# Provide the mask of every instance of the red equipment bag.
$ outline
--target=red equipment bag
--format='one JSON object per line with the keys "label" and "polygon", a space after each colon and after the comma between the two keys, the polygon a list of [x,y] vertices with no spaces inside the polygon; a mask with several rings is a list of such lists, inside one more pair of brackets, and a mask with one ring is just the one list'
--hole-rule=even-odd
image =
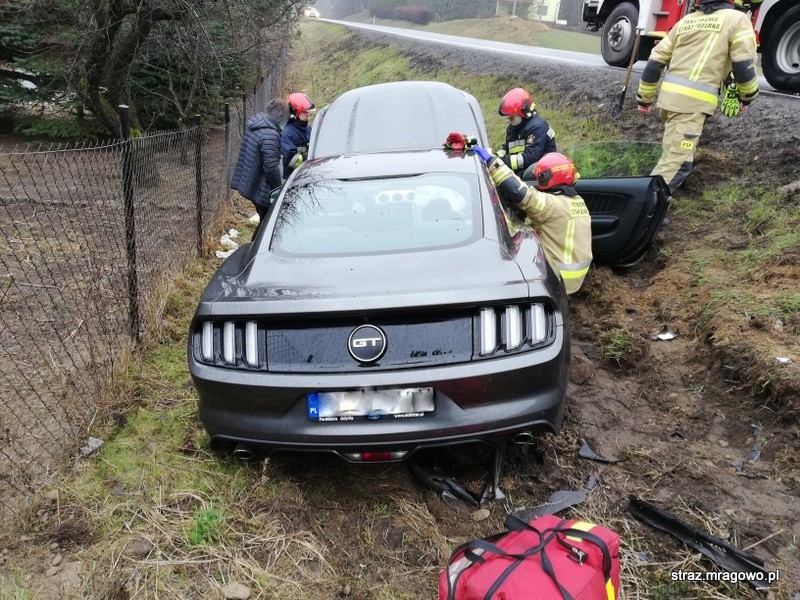
{"label": "red equipment bag", "polygon": [[447,566],[441,574],[439,584],[439,600],[526,600],[532,599],[577,600],[617,600],[620,587],[619,534],[604,527],[581,521],[564,520],[552,515],[543,516],[527,523],[510,514],[505,521],[507,531],[482,539],[473,540],[460,546],[453,551]]}

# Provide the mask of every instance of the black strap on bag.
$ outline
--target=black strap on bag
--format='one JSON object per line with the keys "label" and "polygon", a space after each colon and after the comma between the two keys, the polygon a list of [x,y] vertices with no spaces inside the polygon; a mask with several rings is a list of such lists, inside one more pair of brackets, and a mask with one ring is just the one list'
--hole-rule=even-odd
{"label": "black strap on bag", "polygon": [[558,588],[564,600],[573,600],[572,596],[569,593],[560,583],[557,578],[551,562],[547,556],[545,548],[543,546],[540,553],[542,555],[540,556],[543,571],[547,574]]}
{"label": "black strap on bag", "polygon": [[[592,543],[600,549],[603,555],[603,574],[606,581],[610,580],[612,564],[612,558],[607,544],[597,535],[582,530],[571,528],[556,528],[553,530],[570,537],[574,537],[588,541]],[[575,548],[559,536],[557,536],[558,543],[572,552]]]}
{"label": "black strap on bag", "polygon": [[543,571],[553,580],[565,600],[573,600],[570,594],[558,581],[551,563],[544,550],[554,536],[558,543],[573,553],[580,549],[568,543],[561,535],[582,539],[592,543],[600,549],[603,556],[603,578],[607,583],[611,578],[612,561],[611,555],[606,542],[596,535],[579,529],[562,527],[567,521],[563,520],[555,527],[540,532],[529,524],[510,513],[506,519],[504,524],[509,531],[535,531],[545,538],[540,546],[541,559]]}
{"label": "black strap on bag", "polygon": [[490,600],[509,575],[527,558],[539,553],[543,571],[552,579],[565,600],[574,600],[569,593],[556,578],[552,564],[546,554],[545,547],[559,534],[554,530],[540,531],[526,522],[513,515],[508,515],[504,524],[508,532],[524,532],[528,531],[536,533],[539,538],[539,543],[520,554],[511,554],[501,550],[502,555],[517,559],[507,567],[495,581],[484,596],[484,600]]}
{"label": "black strap on bag", "polygon": [[552,538],[543,541],[542,532],[519,520],[519,524],[514,522],[514,528],[507,527],[509,532],[518,531],[517,526],[521,526],[524,530],[534,532],[538,538],[538,543],[521,553],[510,553],[485,540],[479,539],[467,543],[464,552],[464,557],[476,564],[483,564],[486,559],[472,551],[479,549],[503,557],[515,559],[498,577],[486,592],[485,599],[489,600],[505,580],[524,560],[543,551],[544,547]]}

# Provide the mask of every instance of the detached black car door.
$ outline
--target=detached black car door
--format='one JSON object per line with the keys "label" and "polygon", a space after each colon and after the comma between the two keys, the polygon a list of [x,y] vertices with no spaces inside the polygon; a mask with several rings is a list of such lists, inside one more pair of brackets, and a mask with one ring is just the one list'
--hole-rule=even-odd
{"label": "detached black car door", "polygon": [[579,179],[575,187],[585,201],[592,220],[592,248],[595,263],[618,267],[628,267],[641,260],[651,245],[666,214],[670,198],[669,190],[661,175],[640,177],[618,177]]}

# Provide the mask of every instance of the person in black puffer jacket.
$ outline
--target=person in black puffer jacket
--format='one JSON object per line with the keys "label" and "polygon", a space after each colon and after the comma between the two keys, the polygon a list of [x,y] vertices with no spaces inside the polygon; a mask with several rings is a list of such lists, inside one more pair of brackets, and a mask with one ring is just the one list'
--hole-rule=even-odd
{"label": "person in black puffer jacket", "polygon": [[236,190],[244,197],[253,202],[262,222],[270,208],[270,192],[282,184],[281,157],[281,145],[280,134],[289,117],[289,108],[284,99],[274,99],[269,102],[264,113],[259,113],[249,119],[240,147],[237,163],[231,183],[231,188]]}

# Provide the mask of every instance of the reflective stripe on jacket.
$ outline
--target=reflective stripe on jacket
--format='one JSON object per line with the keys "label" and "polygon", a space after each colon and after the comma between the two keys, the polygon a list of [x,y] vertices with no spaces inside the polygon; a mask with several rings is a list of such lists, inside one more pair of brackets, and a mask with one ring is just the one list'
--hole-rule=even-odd
{"label": "reflective stripe on jacket", "polygon": [[751,22],[745,14],[731,7],[725,7],[708,14],[696,12],[682,18],[654,48],[641,77],[637,98],[640,103],[649,104],[653,102],[658,82],[664,69],[668,67],[657,102],[658,108],[679,113],[703,113],[711,115],[716,111],[720,86],[732,70],[737,83],[740,101],[748,104],[759,94],[756,67],[756,38]]}
{"label": "reflective stripe on jacket", "polygon": [[281,146],[281,153],[283,161],[283,173],[284,179],[287,179],[295,168],[290,164],[292,159],[297,153],[299,147],[306,147],[306,154],[307,154],[312,130],[311,126],[304,122],[297,119],[291,119],[283,129],[280,136]]}
{"label": "reflective stripe on jacket", "polygon": [[560,272],[568,294],[576,292],[580,287],[587,273],[592,260],[591,239],[591,217],[583,199],[578,195],[572,196],[542,192],[531,186],[524,198],[519,204],[531,221],[551,261]]}

